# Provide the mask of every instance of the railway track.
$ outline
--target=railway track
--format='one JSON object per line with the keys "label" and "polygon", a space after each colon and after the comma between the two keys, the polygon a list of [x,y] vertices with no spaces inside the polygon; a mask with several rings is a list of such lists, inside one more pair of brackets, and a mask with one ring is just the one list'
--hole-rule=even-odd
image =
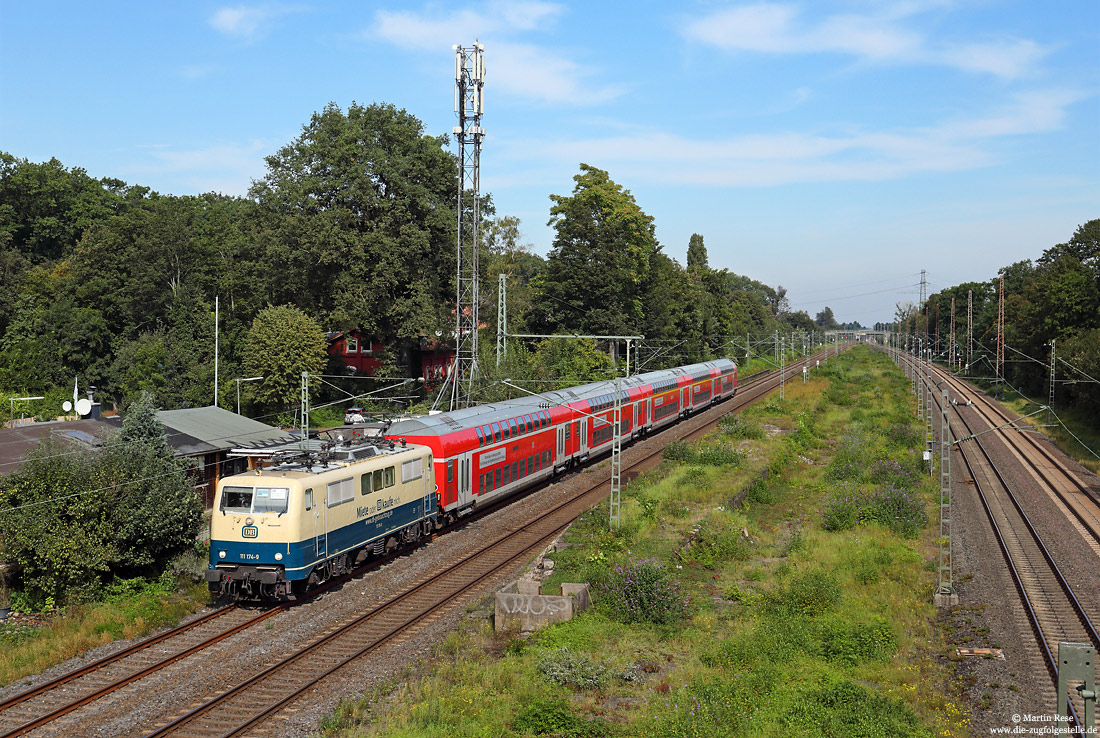
{"label": "railway track", "polygon": [[[409,586],[369,613],[346,624],[156,730],[152,735],[236,735],[263,731],[262,724],[322,680],[371,651],[389,643],[409,638],[416,627],[432,621],[450,603],[462,598],[502,572],[515,567],[562,532],[577,516],[599,503],[610,487],[606,474],[598,474],[588,488],[569,501],[550,510],[538,520],[496,538],[452,568]],[[64,730],[79,718],[79,708],[107,697],[122,688],[250,628],[287,609],[288,604],[258,612],[235,607],[225,607],[0,702],[0,738],[10,738],[40,730]],[[659,463],[664,445],[677,438],[693,440],[712,430],[724,415],[750,405],[780,385],[778,370],[748,377],[734,397],[653,436],[658,441],[655,450],[639,455],[635,446],[623,469],[624,475],[636,474]],[[801,374],[802,365],[813,365],[824,354],[807,357],[786,367],[786,381]],[[342,578],[314,593],[318,594],[343,582]]]}
{"label": "railway track", "polygon": [[[1057,461],[1047,450],[1021,442],[1006,426],[1007,416],[980,394],[945,372],[936,370],[933,375],[953,390],[957,403],[952,435],[969,474],[973,482],[1005,560],[1052,682],[1044,692],[1046,704],[1054,706],[1058,671],[1057,645],[1060,641],[1089,642],[1100,649],[1100,636],[1070,584],[1058,566],[1052,553],[1031,521],[1013,488],[993,459],[988,443],[997,437],[1032,471],[1036,480],[1053,495],[1060,495],[1059,487],[1071,473],[1063,468],[1061,478],[1044,468]],[[1071,690],[1071,712],[1075,723],[1083,708],[1083,702]],[[936,405],[942,413],[942,398],[933,393]],[[1087,486],[1082,484],[1081,492],[1090,503]],[[902,353],[900,361],[912,361]],[[927,381],[927,376],[921,375],[919,381]],[[1079,507],[1088,508],[1083,499]],[[968,405],[969,397],[977,401]]]}

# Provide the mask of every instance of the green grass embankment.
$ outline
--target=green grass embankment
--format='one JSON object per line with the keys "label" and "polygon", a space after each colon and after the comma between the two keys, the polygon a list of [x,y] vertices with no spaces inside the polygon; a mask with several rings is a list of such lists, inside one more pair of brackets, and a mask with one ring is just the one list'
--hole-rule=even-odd
{"label": "green grass embankment", "polygon": [[562,581],[591,581],[595,607],[571,622],[547,628],[527,638],[493,631],[484,617],[472,617],[437,649],[436,657],[360,700],[344,703],[321,727],[327,736],[647,736],[677,738],[721,736],[964,736],[968,720],[966,710],[944,695],[950,676],[937,659],[931,600],[937,551],[934,488],[919,460],[921,439],[904,378],[884,354],[857,347],[813,373],[810,383],[790,382],[783,402],[775,396],[726,421],[718,432],[696,445],[674,444],[660,469],[624,489],[621,531],[608,532],[606,504],[583,516],[567,533],[568,548],[551,556],[557,564],[543,591],[554,592]]}

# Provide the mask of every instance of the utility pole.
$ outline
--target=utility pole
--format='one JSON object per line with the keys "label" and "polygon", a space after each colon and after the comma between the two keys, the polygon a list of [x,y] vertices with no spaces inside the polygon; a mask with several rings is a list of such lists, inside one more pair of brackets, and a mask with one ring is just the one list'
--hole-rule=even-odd
{"label": "utility pole", "polygon": [[300,397],[301,403],[300,434],[299,447],[302,452],[308,450],[309,408],[309,372],[303,371],[301,377],[301,393]]}
{"label": "utility pole", "polygon": [[928,326],[926,300],[927,300],[927,290],[926,269],[921,270],[920,294],[918,306],[918,314],[921,310],[925,312],[925,330],[927,333]]}
{"label": "utility pole", "polygon": [[934,604],[939,607],[958,605],[958,597],[953,585],[952,541],[952,501],[950,451],[949,406],[948,391],[945,387],[942,391],[941,437],[940,444],[940,543],[937,590],[934,598]]}
{"label": "utility pole", "polygon": [[1053,338],[1050,343],[1050,374],[1049,387],[1048,408],[1047,419],[1048,425],[1053,424],[1053,406],[1055,394],[1055,375],[1056,371],[1055,342]]}
{"label": "utility pole", "polygon": [[506,293],[507,289],[506,274],[498,274],[498,283],[497,328],[496,355],[496,364],[498,368],[505,357],[506,359],[507,348],[506,344],[507,326],[507,310]]}
{"label": "utility pole", "polygon": [[454,409],[466,407],[470,404],[474,383],[478,374],[479,284],[478,250],[480,211],[479,187],[481,146],[485,133],[480,123],[483,112],[485,67],[483,45],[477,42],[471,47],[455,46],[455,110],[460,124],[452,129],[458,141],[460,172],[458,191],[456,326],[456,351],[453,369],[448,378],[452,381],[450,407]]}
{"label": "utility pole", "polygon": [[1005,320],[1004,299],[1004,277],[1002,273],[1000,280],[998,318],[998,331],[996,365],[996,379],[999,386],[999,399],[1004,399],[1004,335],[1005,329],[1004,324]]}
{"label": "utility pole", "polygon": [[785,400],[785,338],[782,337],[780,347],[780,359],[779,363],[780,373],[780,400]]}
{"label": "utility pole", "polygon": [[611,464],[612,468],[611,479],[611,489],[609,497],[609,505],[610,513],[609,526],[613,529],[619,529],[621,524],[621,493],[622,441],[621,437],[622,425],[622,401],[621,378],[616,374],[614,386],[614,408],[613,417],[614,421]]}
{"label": "utility pole", "polygon": [[968,290],[967,325],[968,338],[967,349],[967,373],[969,373],[969,367],[972,362],[973,346],[973,290]]}
{"label": "utility pole", "polygon": [[950,332],[950,341],[949,362],[951,371],[956,371],[956,339],[955,308],[955,299],[954,295],[951,299]]}

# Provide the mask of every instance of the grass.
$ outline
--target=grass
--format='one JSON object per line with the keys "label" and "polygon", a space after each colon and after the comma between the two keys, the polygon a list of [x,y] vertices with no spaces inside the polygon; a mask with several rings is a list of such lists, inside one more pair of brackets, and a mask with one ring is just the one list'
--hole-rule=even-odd
{"label": "grass", "polygon": [[[607,506],[586,513],[566,532],[567,548],[554,554],[554,576],[543,585],[551,592],[563,581],[592,582],[595,607],[578,617],[523,638],[514,633],[495,633],[488,622],[471,620],[439,646],[434,657],[360,699],[346,702],[321,725],[326,736],[640,736],[686,738],[719,735],[788,736],[966,736],[968,711],[945,695],[950,675],[934,655],[939,642],[930,601],[935,582],[927,563],[936,556],[936,529],[914,515],[911,527],[895,533],[890,500],[836,532],[825,528],[826,503],[842,484],[874,502],[877,489],[903,490],[929,516],[935,509],[929,477],[911,473],[920,436],[903,376],[885,356],[859,347],[814,372],[808,384],[792,383],[783,402],[771,398],[746,411],[742,422],[727,424],[711,438],[672,453],[659,469],[623,489],[621,530],[607,530]],[[737,463],[700,463],[704,449],[725,447],[740,453]],[[835,459],[858,450],[866,463],[836,479]],[[769,439],[751,429],[768,424],[790,431]],[[746,502],[733,504],[743,490]]]}
{"label": "grass", "polygon": [[5,686],[112,641],[141,637],[163,627],[173,626],[186,616],[206,605],[210,597],[206,583],[192,583],[186,576],[187,584],[166,586],[164,582],[146,582],[138,585],[134,579],[128,586],[120,586],[102,603],[70,606],[61,611],[35,620],[34,625],[18,625],[10,622],[0,627],[0,686]]}

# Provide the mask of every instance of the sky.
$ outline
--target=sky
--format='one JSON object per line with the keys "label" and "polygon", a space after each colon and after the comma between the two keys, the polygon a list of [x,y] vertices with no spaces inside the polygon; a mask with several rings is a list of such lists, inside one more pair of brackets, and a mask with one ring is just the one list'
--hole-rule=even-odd
{"label": "sky", "polygon": [[264,158],[295,139],[313,114],[329,104],[389,102],[417,116],[431,135],[449,134],[453,126],[454,46],[485,45],[486,75],[481,187],[492,195],[499,215],[518,216],[526,242],[542,256],[551,249],[550,194],[569,195],[581,162],[604,169],[652,216],[663,251],[683,264],[690,235],[703,234],[711,265],[787,288],[792,307],[814,314],[829,305],[839,321],[891,321],[897,301],[917,300],[921,269],[927,270],[930,291],[996,276],[997,270],[1070,238],[1077,226],[1100,216],[1100,6],[1096,0],[915,0],[767,2],[560,2],[487,0],[483,2],[89,2],[0,0],[0,150],[36,162],[56,157],[65,165],[177,195],[214,191],[241,196],[266,172]]}

